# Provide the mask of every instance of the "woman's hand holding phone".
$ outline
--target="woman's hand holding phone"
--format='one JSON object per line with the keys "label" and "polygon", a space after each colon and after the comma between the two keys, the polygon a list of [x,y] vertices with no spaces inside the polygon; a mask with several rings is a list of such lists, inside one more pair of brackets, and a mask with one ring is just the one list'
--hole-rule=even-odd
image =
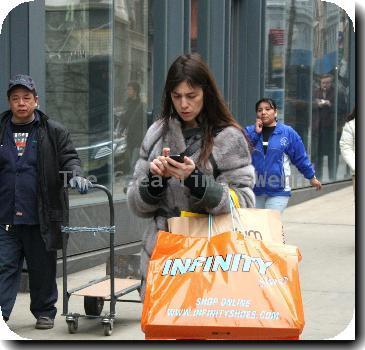
{"label": "woman's hand holding phone", "polygon": [[195,165],[194,161],[190,158],[186,156],[182,155],[170,155],[164,158],[166,162],[165,166],[170,174],[174,177],[178,179],[183,180],[187,178],[195,169]]}

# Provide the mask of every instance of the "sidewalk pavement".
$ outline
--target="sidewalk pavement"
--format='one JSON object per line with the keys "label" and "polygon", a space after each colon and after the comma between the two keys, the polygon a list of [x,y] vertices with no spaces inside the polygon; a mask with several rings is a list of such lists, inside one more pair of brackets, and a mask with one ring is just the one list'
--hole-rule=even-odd
{"label": "sidewalk pavement", "polygon": [[[354,315],[355,295],[355,214],[353,190],[350,186],[339,190],[297,205],[287,208],[283,216],[284,229],[287,243],[298,246],[303,258],[300,264],[300,277],[306,325],[301,336],[301,340],[319,340],[333,338],[343,331],[349,324]],[[140,320],[142,305],[138,303],[126,303],[118,302],[116,306],[116,316],[112,336],[104,336],[100,319],[92,319],[80,318],[77,334],[69,334],[65,319],[62,315],[62,278],[57,278],[60,297],[57,304],[58,314],[55,320],[55,327],[50,330],[38,330],[34,328],[35,320],[29,311],[29,293],[19,293],[8,326],[12,332],[24,338],[38,340],[144,340],[144,335],[140,328]],[[99,277],[104,276],[106,268],[105,264],[72,274],[68,276],[69,289]],[[83,297],[71,296],[69,304],[69,311],[83,313]],[[353,331],[347,330],[344,337],[354,339],[354,326]],[[138,293],[134,292],[126,295],[127,299],[138,298]],[[103,311],[107,311],[110,304],[106,301]],[[3,329],[4,325],[0,324],[0,340]]]}

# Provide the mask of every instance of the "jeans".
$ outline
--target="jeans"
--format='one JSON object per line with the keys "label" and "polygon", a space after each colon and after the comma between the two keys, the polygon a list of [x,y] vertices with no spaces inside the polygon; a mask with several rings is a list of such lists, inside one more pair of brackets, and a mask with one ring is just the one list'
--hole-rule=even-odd
{"label": "jeans", "polygon": [[7,231],[4,229],[4,225],[0,225],[0,304],[3,317],[9,318],[15,302],[20,280],[24,257],[27,264],[29,278],[30,298],[31,299],[30,310],[36,319],[41,316],[47,316],[54,319],[57,311],[55,306],[58,296],[56,280],[56,268],[57,256],[56,251],[46,251],[45,244],[41,236],[39,225],[15,225],[11,230]]}
{"label": "jeans", "polygon": [[256,196],[256,208],[265,209],[272,209],[280,211],[282,214],[284,210],[287,206],[290,196],[275,196],[259,195],[261,196]]}

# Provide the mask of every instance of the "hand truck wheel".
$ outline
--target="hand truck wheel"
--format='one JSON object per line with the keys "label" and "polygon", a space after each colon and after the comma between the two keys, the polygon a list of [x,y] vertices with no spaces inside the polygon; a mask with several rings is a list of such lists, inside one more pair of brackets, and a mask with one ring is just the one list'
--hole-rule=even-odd
{"label": "hand truck wheel", "polygon": [[85,296],[84,299],[84,307],[85,313],[86,315],[95,316],[100,316],[101,313],[103,309],[104,303],[104,299],[99,297],[95,297]]}
{"label": "hand truck wheel", "polygon": [[78,326],[78,320],[77,318],[73,318],[73,319],[66,320],[68,326],[68,330],[70,334],[75,334],[77,332]]}
{"label": "hand truck wheel", "polygon": [[113,328],[113,321],[111,320],[107,323],[103,323],[104,331],[104,335],[106,336],[110,336],[112,334]]}

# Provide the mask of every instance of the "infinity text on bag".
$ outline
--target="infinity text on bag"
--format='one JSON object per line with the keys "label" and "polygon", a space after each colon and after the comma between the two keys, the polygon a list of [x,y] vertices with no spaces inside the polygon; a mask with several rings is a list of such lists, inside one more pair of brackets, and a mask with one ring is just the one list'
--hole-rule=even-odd
{"label": "infinity text on bag", "polygon": [[183,259],[179,258],[171,259],[166,260],[162,272],[162,276],[169,275],[174,276],[178,273],[183,274],[190,272],[200,271],[205,272],[216,272],[220,269],[225,272],[230,271],[235,272],[239,271],[242,260],[243,262],[241,271],[245,272],[249,272],[253,263],[256,263],[259,269],[258,271],[261,275],[265,275],[266,271],[273,263],[272,261],[265,261],[258,257],[252,257],[248,255],[238,253],[234,254],[228,253],[225,258],[221,255],[205,257],[201,256],[194,259],[188,258]]}

